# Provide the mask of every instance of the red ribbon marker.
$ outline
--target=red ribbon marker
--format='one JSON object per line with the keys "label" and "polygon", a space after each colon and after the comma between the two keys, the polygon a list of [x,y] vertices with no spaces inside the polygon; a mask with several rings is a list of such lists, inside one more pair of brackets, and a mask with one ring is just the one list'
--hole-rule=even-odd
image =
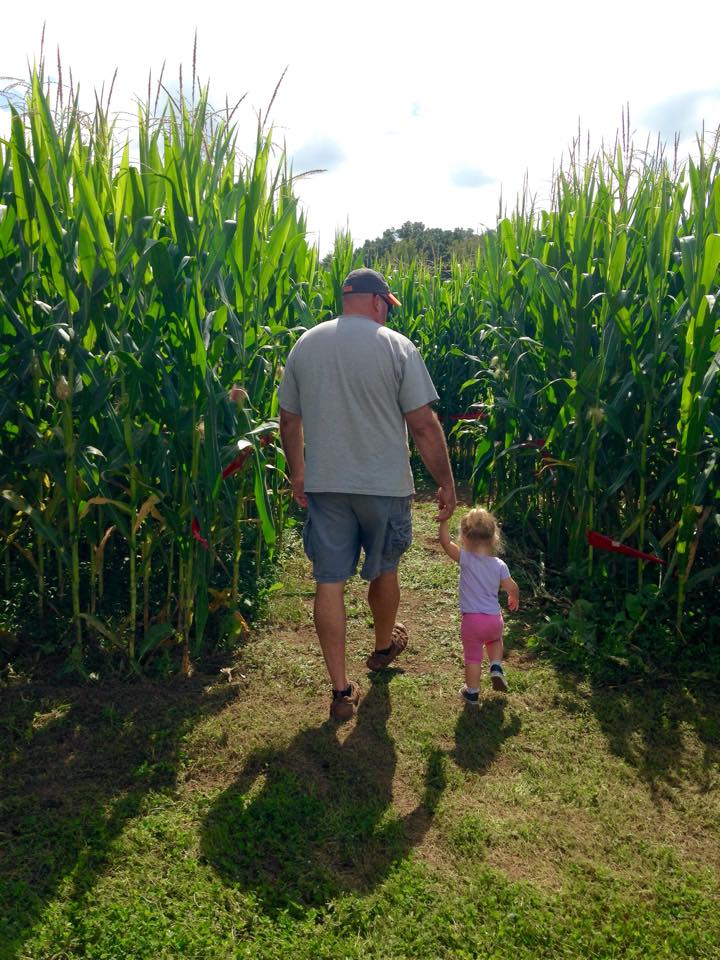
{"label": "red ribbon marker", "polygon": [[[222,479],[226,479],[244,468],[253,451],[252,445],[246,441],[240,441],[238,445],[248,443],[241,451],[222,471]],[[192,536],[207,550],[209,550],[209,543],[201,534],[199,522],[194,516],[191,523],[191,528]],[[260,445],[265,446],[270,444],[272,437],[268,434],[263,434],[260,438]]]}
{"label": "red ribbon marker", "polygon": [[252,447],[249,447],[241,452],[238,456],[225,467],[222,472],[222,478],[225,479],[242,469],[252,452]]}
{"label": "red ribbon marker", "polygon": [[656,555],[643,552],[630,547],[597,532],[588,530],[586,536],[588,544],[595,548],[628,556],[667,566],[666,561]]}
{"label": "red ribbon marker", "polygon": [[451,419],[455,421],[469,421],[482,420],[487,418],[487,412],[480,410],[478,411],[472,411],[467,413],[451,415]]}
{"label": "red ribbon marker", "polygon": [[209,550],[209,542],[201,535],[199,523],[196,517],[193,517],[191,525],[192,536],[203,546],[205,550]]}

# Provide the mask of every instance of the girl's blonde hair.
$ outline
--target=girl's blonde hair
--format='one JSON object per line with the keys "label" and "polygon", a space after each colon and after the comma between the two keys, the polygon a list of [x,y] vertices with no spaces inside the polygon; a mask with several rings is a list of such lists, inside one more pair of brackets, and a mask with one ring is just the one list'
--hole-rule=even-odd
{"label": "girl's blonde hair", "polygon": [[464,539],[470,545],[487,547],[494,556],[504,550],[504,541],[496,518],[487,510],[483,508],[473,508],[461,518],[460,529]]}

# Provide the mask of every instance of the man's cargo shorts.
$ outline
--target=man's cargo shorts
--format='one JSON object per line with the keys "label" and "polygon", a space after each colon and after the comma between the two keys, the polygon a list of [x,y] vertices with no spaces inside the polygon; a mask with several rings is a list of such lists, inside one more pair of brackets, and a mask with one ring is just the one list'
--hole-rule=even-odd
{"label": "man's cargo shorts", "polygon": [[354,576],[362,548],[365,556],[360,575],[365,581],[372,581],[380,575],[397,569],[401,556],[412,544],[412,527],[411,506],[413,497],[396,497],[324,492],[320,493],[307,493],[308,505],[307,516],[303,531],[303,542],[306,555],[313,562],[313,578],[322,584],[344,581]]}

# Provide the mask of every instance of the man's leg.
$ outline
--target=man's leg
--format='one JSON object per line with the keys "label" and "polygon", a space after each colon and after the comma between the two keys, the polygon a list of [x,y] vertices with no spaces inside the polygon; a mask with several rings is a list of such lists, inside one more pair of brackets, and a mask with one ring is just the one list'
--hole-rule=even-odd
{"label": "man's leg", "polygon": [[368,593],[368,602],[374,618],[375,640],[375,650],[385,650],[390,646],[392,629],[395,624],[400,600],[400,590],[398,580],[397,569],[380,575],[370,582]]}
{"label": "man's leg", "polygon": [[314,608],[314,618],[315,626],[333,688],[337,690],[345,690],[349,686],[345,668],[346,617],[344,599],[345,581],[332,583],[317,583],[316,588]]}

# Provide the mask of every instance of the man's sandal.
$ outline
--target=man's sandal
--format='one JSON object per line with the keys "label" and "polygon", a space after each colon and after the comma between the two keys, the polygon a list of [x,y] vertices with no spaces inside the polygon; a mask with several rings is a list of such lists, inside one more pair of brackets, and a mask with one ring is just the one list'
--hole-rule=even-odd
{"label": "man's sandal", "polygon": [[402,623],[396,623],[392,629],[390,647],[387,651],[381,652],[374,651],[366,660],[366,665],[369,670],[376,671],[386,668],[395,658],[405,650],[408,642],[408,632]]}
{"label": "man's sandal", "polygon": [[343,722],[352,718],[358,705],[361,691],[359,685],[353,681],[349,681],[349,686],[347,691],[333,691],[330,707],[330,718],[337,721]]}

